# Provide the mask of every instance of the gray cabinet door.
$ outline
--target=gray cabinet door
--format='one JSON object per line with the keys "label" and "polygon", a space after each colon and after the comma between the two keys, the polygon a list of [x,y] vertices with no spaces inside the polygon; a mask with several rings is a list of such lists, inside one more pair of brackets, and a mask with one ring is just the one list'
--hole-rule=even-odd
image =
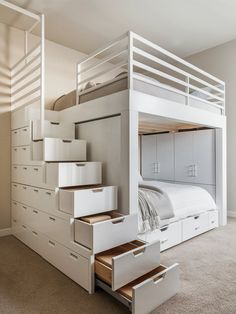
{"label": "gray cabinet door", "polygon": [[157,174],[155,171],[155,166],[157,158],[157,148],[156,135],[146,135],[142,136],[142,175],[144,179],[155,179],[157,178]]}
{"label": "gray cabinet door", "polygon": [[155,165],[156,175],[157,179],[164,180],[169,180],[173,181],[174,179],[174,134],[172,133],[168,133],[164,134],[158,134],[156,137],[157,149],[156,156],[157,154],[156,167]]}

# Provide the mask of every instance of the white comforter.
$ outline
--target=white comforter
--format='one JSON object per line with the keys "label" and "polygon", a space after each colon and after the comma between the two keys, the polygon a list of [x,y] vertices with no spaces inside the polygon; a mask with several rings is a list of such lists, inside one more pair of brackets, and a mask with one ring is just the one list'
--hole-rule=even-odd
{"label": "white comforter", "polygon": [[174,211],[174,216],[179,219],[198,214],[206,211],[212,209],[216,209],[216,205],[211,195],[204,189],[197,186],[169,183],[157,181],[140,181],[139,183],[142,187],[147,186],[152,186],[160,190],[165,197],[157,205],[159,213],[161,220],[165,215],[166,211]]}

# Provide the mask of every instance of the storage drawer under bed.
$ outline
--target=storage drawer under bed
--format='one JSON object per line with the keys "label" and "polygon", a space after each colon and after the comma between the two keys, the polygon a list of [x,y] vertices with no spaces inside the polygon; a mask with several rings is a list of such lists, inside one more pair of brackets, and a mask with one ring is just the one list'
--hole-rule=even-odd
{"label": "storage drawer under bed", "polygon": [[[128,215],[124,215],[116,211],[114,211],[105,213],[108,218],[102,221],[91,223],[84,221],[85,218],[78,219],[74,219],[74,241],[88,248],[95,254],[112,248],[128,242],[137,239],[138,229],[138,221],[137,214]],[[95,215],[95,218],[99,216],[100,215]]]}
{"label": "storage drawer under bed", "polygon": [[109,284],[112,288],[112,290],[116,290],[152,270],[157,267],[160,263],[160,245],[159,241],[150,244],[137,240],[130,242],[100,253],[95,256],[95,273],[98,278]]}
{"label": "storage drawer under bed", "polygon": [[208,229],[209,231],[209,216],[208,212],[207,212],[187,218],[182,221],[182,239],[183,241],[187,240],[191,238],[207,231]]}
{"label": "storage drawer under bed", "polygon": [[178,221],[162,227],[160,229],[160,245],[161,251],[165,250],[169,248],[179,244],[182,240],[182,234],[181,223],[182,222]]}
{"label": "storage drawer under bed", "polygon": [[98,279],[96,279],[96,285],[100,287],[109,293],[127,306],[132,309],[132,314],[148,314],[177,293],[179,289],[179,267],[178,263],[168,267],[161,265],[144,275],[124,286],[118,290],[114,292],[109,285]]}

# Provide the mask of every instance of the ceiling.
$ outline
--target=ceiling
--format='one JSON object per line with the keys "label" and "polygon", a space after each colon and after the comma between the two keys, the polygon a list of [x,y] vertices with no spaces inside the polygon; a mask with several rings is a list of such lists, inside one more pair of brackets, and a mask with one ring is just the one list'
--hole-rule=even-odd
{"label": "ceiling", "polygon": [[[235,18],[236,6],[236,0],[8,0],[13,3],[34,11],[42,12],[45,14],[46,26],[46,38],[63,45],[83,52],[88,53],[125,32],[131,30],[158,44],[182,57],[185,57],[195,53],[218,45],[236,38],[236,22]],[[17,26],[18,16],[11,16],[11,25]],[[6,19],[6,12],[4,16]]]}

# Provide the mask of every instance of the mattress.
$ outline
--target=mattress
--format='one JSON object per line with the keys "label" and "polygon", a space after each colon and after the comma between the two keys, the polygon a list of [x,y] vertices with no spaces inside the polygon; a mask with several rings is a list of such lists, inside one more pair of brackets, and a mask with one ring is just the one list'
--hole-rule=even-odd
{"label": "mattress", "polygon": [[[86,89],[79,98],[79,104],[89,101],[115,93],[128,89],[128,81],[127,76],[122,75],[121,77],[117,77],[114,81],[103,84],[98,85],[87,92],[86,93]],[[177,88],[176,91],[177,92],[168,90],[163,87],[156,86],[152,84],[142,81],[138,79],[134,79],[133,85],[135,90],[157,97],[180,103],[186,104],[186,97],[179,94]],[[74,106],[76,103],[76,94],[75,90],[62,96],[55,101],[53,105],[53,110],[60,111],[67,108]],[[207,110],[216,113],[221,113],[219,108],[216,108],[203,102],[199,100],[189,98],[189,105],[197,108]],[[144,75],[136,74],[136,75],[141,77]],[[162,85],[165,86],[165,84]]]}

